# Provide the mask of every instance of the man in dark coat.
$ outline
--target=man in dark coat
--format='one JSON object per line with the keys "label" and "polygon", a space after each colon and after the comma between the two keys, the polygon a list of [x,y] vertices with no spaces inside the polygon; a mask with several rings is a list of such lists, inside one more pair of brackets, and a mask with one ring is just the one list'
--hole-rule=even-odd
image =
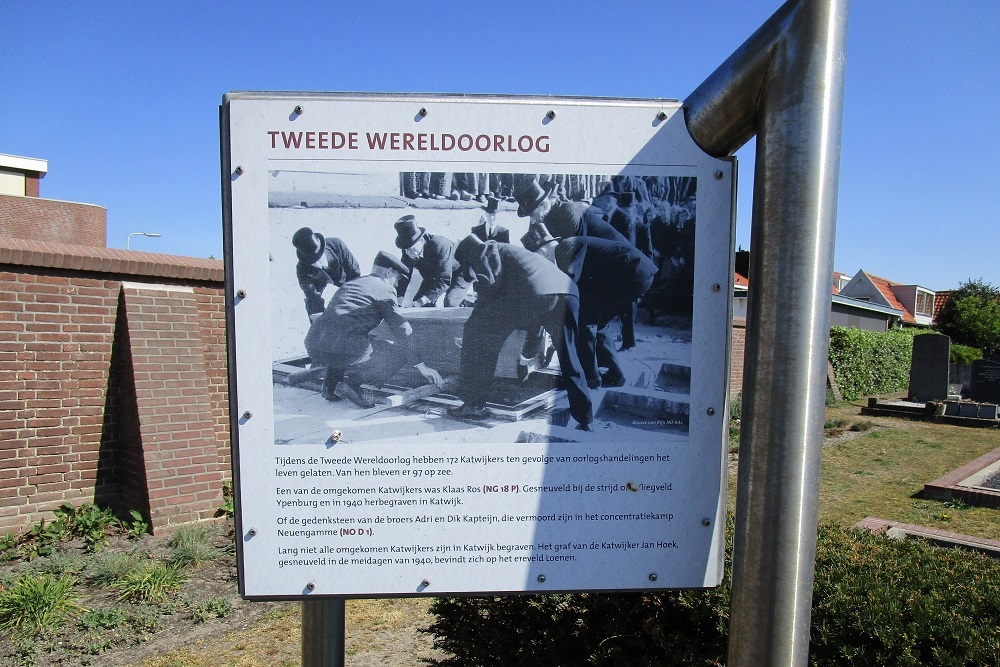
{"label": "man in dark coat", "polygon": [[518,192],[517,199],[519,206],[517,212],[518,217],[530,217],[531,226],[544,225],[550,234],[555,237],[591,236],[616,241],[628,241],[611,226],[600,209],[580,202],[562,200],[552,194],[552,188],[542,188],[534,179]]}
{"label": "man in dark coat", "polygon": [[472,234],[484,242],[491,240],[503,243],[510,243],[509,229],[496,224],[496,215],[498,210],[499,200],[491,196],[487,201],[487,205],[483,207],[485,212],[481,220],[480,224],[472,228]]}
{"label": "man in dark coat", "polygon": [[484,242],[472,234],[460,243],[456,254],[463,270],[475,275],[478,296],[473,312],[465,323],[460,364],[460,384],[458,393],[464,404],[448,412],[459,418],[484,418],[486,397],[494,379],[498,355],[508,336],[515,330],[533,331],[541,324],[551,336],[558,355],[562,376],[567,390],[571,414],[581,430],[590,430],[593,419],[593,406],[576,348],[578,329],[579,300],[577,286],[552,263],[519,247],[493,241]]}
{"label": "man in dark coat", "polygon": [[[374,398],[365,395],[360,385],[380,386],[413,359],[413,352],[404,341],[413,332],[410,324],[399,312],[396,300],[396,286],[401,277],[408,275],[409,271],[400,261],[384,252],[379,252],[375,259],[371,274],[345,283],[336,293],[325,310],[311,325],[304,342],[311,361],[327,367],[322,393],[330,401],[345,397],[363,408],[375,405]],[[442,380],[438,372],[420,362],[413,365],[428,382],[441,386]],[[370,333],[383,322],[398,335],[393,340],[371,339]]]}
{"label": "man in dark coat", "polygon": [[[579,355],[589,386],[623,386],[626,380],[607,331],[608,325],[615,316],[620,316],[651,286],[657,271],[656,265],[631,244],[590,237],[573,237],[559,240],[554,247],[555,264],[575,282],[580,292],[580,334],[578,338]],[[609,370],[598,377],[598,369],[603,366]]]}
{"label": "man in dark coat", "polygon": [[454,243],[445,237],[427,233],[425,228],[417,226],[414,215],[405,215],[393,224],[397,234],[395,245],[403,251],[401,261],[412,273],[399,280],[398,295],[401,299],[405,294],[413,271],[419,272],[421,279],[421,284],[412,300],[414,306],[434,306],[439,298],[444,294],[444,306],[460,306],[468,291],[469,283],[460,275],[458,263],[454,260]]}
{"label": "man in dark coat", "polygon": [[339,287],[348,281],[360,277],[360,269],[356,259],[341,239],[332,237],[326,238],[307,227],[303,227],[296,231],[292,238],[292,243],[296,250],[297,258],[296,273],[299,284],[305,296],[305,306],[310,319],[314,320],[324,309],[323,293],[328,284],[332,284]]}

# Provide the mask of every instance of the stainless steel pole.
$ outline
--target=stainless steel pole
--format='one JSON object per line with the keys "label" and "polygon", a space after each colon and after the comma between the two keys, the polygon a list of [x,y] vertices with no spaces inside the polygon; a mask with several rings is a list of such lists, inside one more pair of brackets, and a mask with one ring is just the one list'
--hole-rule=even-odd
{"label": "stainless steel pole", "polygon": [[301,604],[302,623],[301,628],[301,639],[302,667],[345,667],[345,599],[304,599]]}
{"label": "stainless steel pole", "polygon": [[748,311],[728,663],[730,667],[803,666],[807,664],[815,552],[839,167],[848,0],[790,0],[684,102],[691,136],[711,155],[729,155],[756,133],[757,141]]}

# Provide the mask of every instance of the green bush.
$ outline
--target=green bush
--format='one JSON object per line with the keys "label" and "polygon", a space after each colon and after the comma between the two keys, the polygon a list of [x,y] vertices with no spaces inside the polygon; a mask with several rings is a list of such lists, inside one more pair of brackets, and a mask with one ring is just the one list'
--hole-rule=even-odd
{"label": "green bush", "polygon": [[[921,541],[903,541],[826,526],[819,532],[811,630],[810,664],[828,667],[874,665],[892,667],[996,665],[1000,654],[1000,563],[981,555],[935,547]],[[731,545],[729,546],[723,585],[716,589],[656,593],[586,594],[437,599],[432,608],[436,619],[428,631],[435,635],[435,645],[453,655],[436,663],[443,666],[498,667],[514,664],[525,667],[722,665],[726,659]]]}
{"label": "green bush", "polygon": [[829,358],[834,368],[836,379],[845,400],[853,400],[863,396],[890,393],[908,388],[913,336],[924,332],[917,329],[897,329],[885,332],[875,332],[843,327],[831,327]]}
{"label": "green bush", "polygon": [[950,362],[954,364],[963,365],[971,365],[972,362],[984,358],[981,349],[959,344],[952,344],[950,347]]}

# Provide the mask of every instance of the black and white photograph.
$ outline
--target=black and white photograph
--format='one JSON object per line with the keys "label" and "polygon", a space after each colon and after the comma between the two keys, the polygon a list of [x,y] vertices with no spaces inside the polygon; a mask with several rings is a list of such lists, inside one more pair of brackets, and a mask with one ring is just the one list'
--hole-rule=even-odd
{"label": "black and white photograph", "polygon": [[618,174],[484,173],[377,171],[370,173],[327,171],[325,162],[316,170],[273,168],[267,174],[274,436],[277,445],[360,443],[486,443],[687,442],[689,435],[697,178],[630,169]]}

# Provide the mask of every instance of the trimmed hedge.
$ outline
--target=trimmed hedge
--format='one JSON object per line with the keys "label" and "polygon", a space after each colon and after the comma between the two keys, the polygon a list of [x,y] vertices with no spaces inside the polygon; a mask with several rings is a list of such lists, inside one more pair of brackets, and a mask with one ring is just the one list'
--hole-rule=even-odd
{"label": "trimmed hedge", "polygon": [[983,354],[980,349],[960,344],[951,344],[950,349],[950,362],[959,365],[971,365],[972,362],[983,358]]}
{"label": "trimmed hedge", "polygon": [[853,400],[863,396],[876,395],[905,390],[908,386],[913,340],[913,336],[927,332],[917,329],[896,329],[885,332],[874,332],[854,328],[832,327],[830,335],[830,348],[829,357],[834,369],[837,381],[844,399]]}
{"label": "trimmed hedge", "polygon": [[[823,526],[819,532],[813,604],[810,665],[827,667],[879,665],[889,667],[1000,665],[1000,563],[982,555],[932,546],[922,541],[898,541],[858,531]],[[434,663],[452,667],[558,667],[647,665],[653,667],[680,666],[718,666],[724,664],[727,644],[731,546],[727,547],[726,577],[718,589],[658,593],[586,594],[437,599],[432,608],[437,618],[428,631],[435,635],[434,645],[454,656]]]}

